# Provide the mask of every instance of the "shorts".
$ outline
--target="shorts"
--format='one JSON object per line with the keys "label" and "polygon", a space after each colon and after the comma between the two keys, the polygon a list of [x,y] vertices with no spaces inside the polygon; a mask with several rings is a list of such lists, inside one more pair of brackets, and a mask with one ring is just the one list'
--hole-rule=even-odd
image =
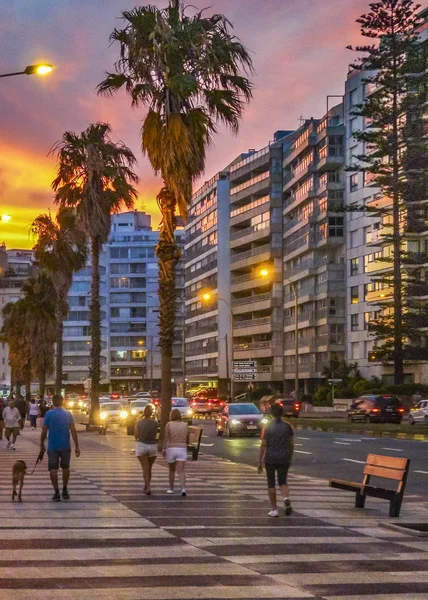
{"label": "shorts", "polygon": [[185,462],[187,459],[187,448],[171,447],[166,449],[166,458],[168,463],[173,463],[177,461],[180,462]]}
{"label": "shorts", "polygon": [[5,427],[5,436],[7,437],[11,435],[19,436],[20,434],[20,428],[18,427]]}
{"label": "shorts", "polygon": [[288,462],[282,464],[266,464],[265,466],[267,478],[268,488],[273,489],[276,487],[275,480],[276,479],[275,475],[277,472],[278,486],[287,485],[287,477],[289,466]]}
{"label": "shorts", "polygon": [[48,469],[49,471],[61,469],[69,469],[70,467],[71,450],[48,450],[47,455],[48,453]]}
{"label": "shorts", "polygon": [[137,441],[136,450],[136,456],[143,456],[156,457],[158,452],[157,444],[148,444]]}

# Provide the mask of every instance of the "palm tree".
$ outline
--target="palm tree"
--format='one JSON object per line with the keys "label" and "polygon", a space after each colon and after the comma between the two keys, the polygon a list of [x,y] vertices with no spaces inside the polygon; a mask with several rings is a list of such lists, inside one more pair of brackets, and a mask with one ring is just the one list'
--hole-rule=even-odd
{"label": "palm tree", "polygon": [[80,135],[67,131],[52,150],[58,157],[57,176],[51,185],[55,193],[55,202],[62,207],[74,207],[76,212],[76,225],[90,238],[91,272],[90,329],[91,333],[91,407],[90,422],[93,424],[99,411],[99,399],[101,335],[100,280],[99,264],[102,245],[107,241],[110,231],[112,214],[120,211],[123,207],[132,208],[137,193],[134,185],[139,181],[133,170],[136,160],[131,150],[121,142],[115,143],[110,140],[110,126],[105,123],[92,124]]}
{"label": "palm tree", "polygon": [[47,376],[52,373],[54,365],[54,350],[57,329],[56,312],[57,301],[55,288],[51,277],[48,272],[41,270],[37,275],[24,282],[22,289],[24,293],[22,300],[25,312],[24,335],[30,347],[31,367],[30,372],[39,380],[39,395],[44,395]]}
{"label": "palm tree", "polygon": [[115,63],[115,73],[107,73],[107,77],[98,87],[99,93],[110,95],[125,86],[134,107],[145,106],[148,110],[142,128],[142,150],[148,157],[155,172],[161,174],[164,185],[157,198],[162,216],[157,254],[159,261],[160,335],[162,359],[162,428],[168,419],[171,402],[171,369],[175,314],[175,269],[180,253],[174,239],[176,210],[185,219],[192,194],[192,183],[204,172],[206,151],[220,122],[236,132],[246,103],[251,99],[252,84],[245,75],[253,72],[252,62],[248,52],[238,39],[230,33],[231,24],[223,15],[203,16],[202,11],[190,16],[178,0],[171,0],[166,10],[152,6],[140,7],[123,13],[124,29],[114,29],[110,39],[120,43],[120,59]]}
{"label": "palm tree", "polygon": [[62,384],[63,360],[63,322],[67,315],[68,309],[67,297],[72,284],[74,273],[78,271],[85,266],[87,258],[86,234],[76,227],[76,217],[74,209],[66,207],[61,207],[54,220],[50,214],[41,214],[32,222],[32,232],[37,237],[37,241],[33,249],[37,260],[51,275],[57,298],[55,309],[57,324],[56,343],[55,378],[55,393],[60,395]]}
{"label": "palm tree", "polygon": [[[0,334],[0,340],[4,343],[8,343],[9,355],[9,364],[11,368],[13,382],[16,386],[16,393],[20,389],[20,385],[24,382],[28,393],[28,387],[31,382],[31,345],[26,334],[26,307],[23,298],[15,302],[10,302],[5,305],[2,311],[3,317],[3,325]],[[13,386],[11,386],[11,391],[13,390]]]}

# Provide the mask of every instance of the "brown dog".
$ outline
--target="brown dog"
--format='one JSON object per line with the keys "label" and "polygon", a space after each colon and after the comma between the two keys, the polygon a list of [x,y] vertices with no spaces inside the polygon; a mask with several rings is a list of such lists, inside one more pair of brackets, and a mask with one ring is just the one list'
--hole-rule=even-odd
{"label": "brown dog", "polygon": [[[12,500],[14,501],[16,496],[18,496],[18,501],[22,503],[22,491],[27,467],[25,462],[23,460],[19,460],[14,463],[12,473],[13,491]],[[18,493],[17,490],[17,485],[18,487]]]}

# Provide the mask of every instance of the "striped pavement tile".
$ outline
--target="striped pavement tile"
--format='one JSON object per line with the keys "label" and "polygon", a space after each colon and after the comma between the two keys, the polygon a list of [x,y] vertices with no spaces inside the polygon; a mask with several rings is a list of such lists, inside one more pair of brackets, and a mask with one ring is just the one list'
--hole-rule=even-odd
{"label": "striped pavement tile", "polygon": [[[209,600],[243,598],[248,600],[306,598],[333,600],[373,598],[377,600],[420,600],[428,598],[428,541],[380,527],[378,522],[387,522],[387,503],[374,500],[364,512],[353,509],[352,495],[329,489],[323,481],[294,474],[290,476],[294,514],[289,518],[269,519],[264,479],[250,467],[203,455],[198,462],[188,462],[188,497],[167,496],[168,474],[164,460],[158,459],[154,467],[153,496],[143,496],[141,470],[128,439],[108,439],[81,435],[82,457],[74,462],[70,490],[72,501],[55,504],[50,501],[51,492],[45,465],[26,481],[23,505],[11,504],[10,499],[10,470],[15,456],[0,449],[0,598],[45,600],[47,593],[55,591],[55,599],[97,600],[196,599]],[[36,451],[29,437],[21,440],[21,456],[27,456]]]}

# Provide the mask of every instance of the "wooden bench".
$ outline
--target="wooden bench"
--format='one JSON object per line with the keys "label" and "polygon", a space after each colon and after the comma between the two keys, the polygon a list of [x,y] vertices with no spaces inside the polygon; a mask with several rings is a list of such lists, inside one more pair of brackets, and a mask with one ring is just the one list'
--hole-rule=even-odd
{"label": "wooden bench", "polygon": [[[410,464],[410,459],[384,456],[381,455],[369,454],[363,472],[364,474],[363,483],[350,482],[345,480],[335,479],[329,479],[329,486],[333,488],[342,489],[348,491],[356,492],[355,508],[364,508],[367,495],[391,501],[390,504],[389,517],[398,517],[400,513],[403,498]],[[398,482],[396,490],[374,485],[370,483],[371,477],[375,477]]]}
{"label": "wooden bench", "polygon": [[192,460],[196,461],[198,458],[200,447],[202,436],[203,428],[196,426],[189,426],[188,428],[189,434],[189,438],[188,449],[192,454]]}

